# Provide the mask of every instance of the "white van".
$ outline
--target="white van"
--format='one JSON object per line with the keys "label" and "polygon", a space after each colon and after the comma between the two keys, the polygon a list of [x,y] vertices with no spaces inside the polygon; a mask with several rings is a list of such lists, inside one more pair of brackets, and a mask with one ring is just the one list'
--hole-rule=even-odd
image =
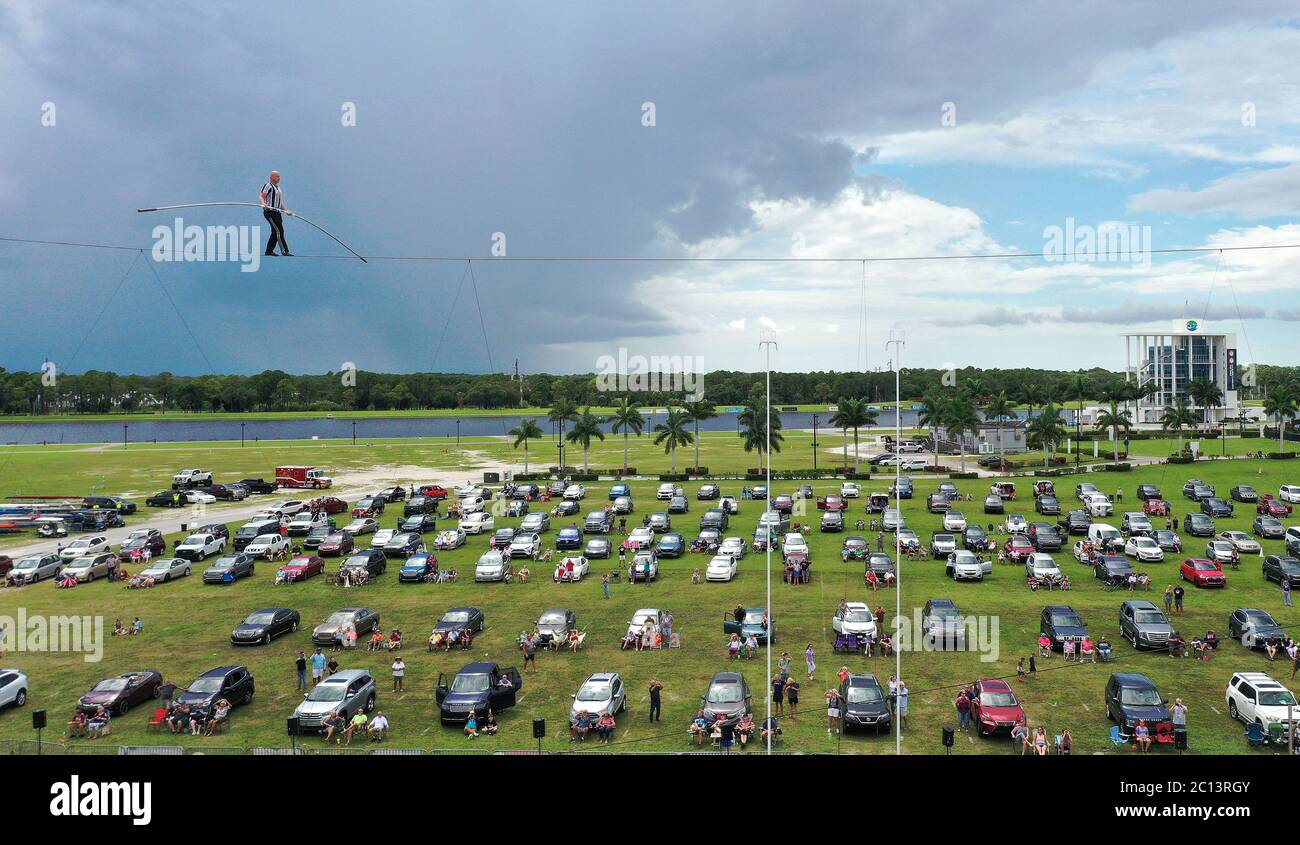
{"label": "white van", "polygon": [[1088,528],[1087,538],[1092,545],[1099,549],[1108,541],[1122,545],[1123,541],[1121,532],[1114,527],[1103,523],[1092,523]]}

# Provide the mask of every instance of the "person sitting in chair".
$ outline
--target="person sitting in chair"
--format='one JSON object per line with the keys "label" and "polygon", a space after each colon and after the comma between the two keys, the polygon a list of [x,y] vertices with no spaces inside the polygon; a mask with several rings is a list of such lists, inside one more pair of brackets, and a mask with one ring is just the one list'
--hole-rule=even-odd
{"label": "person sitting in chair", "polygon": [[231,705],[229,701],[223,697],[217,701],[214,705],[212,713],[206,724],[204,732],[205,736],[213,736],[218,728],[227,721],[231,709]]}

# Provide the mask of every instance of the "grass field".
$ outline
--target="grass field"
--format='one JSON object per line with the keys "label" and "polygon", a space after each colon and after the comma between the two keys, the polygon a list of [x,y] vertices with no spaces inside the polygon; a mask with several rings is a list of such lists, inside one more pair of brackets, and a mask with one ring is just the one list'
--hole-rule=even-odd
{"label": "grass field", "polygon": [[[563,727],[571,695],[592,671],[621,671],[630,687],[630,713],[620,718],[613,750],[687,750],[686,726],[712,673],[736,666],[725,658],[721,616],[735,605],[762,606],[766,589],[762,558],[750,553],[733,583],[692,585],[689,571],[707,562],[696,555],[663,563],[660,580],[652,585],[615,584],[611,600],[602,599],[598,576],[575,585],[555,585],[539,565],[530,583],[399,585],[393,569],[371,586],[348,592],[320,580],[276,588],[270,565],[229,587],[204,586],[196,576],[146,592],[98,582],[61,592],[48,583],[0,591],[0,615],[78,613],[144,620],[144,636],[107,639],[103,663],[85,663],[78,654],[6,654],[0,664],[22,668],[33,680],[29,708],[48,708],[52,725],[61,726],[75,699],[104,675],[151,666],[182,686],[207,668],[238,661],[252,668],[259,692],[251,706],[235,710],[230,734],[216,739],[181,738],[188,746],[284,745],[284,721],[297,703],[292,658],[309,644],[310,629],[339,607],[363,603],[379,611],[385,629],[396,624],[408,634],[406,692],[389,694],[388,660],[362,652],[346,654],[342,665],[369,667],[380,681],[380,705],[395,725],[392,743],[432,748],[467,746],[462,735],[439,726],[432,696],[439,672],[453,672],[472,657],[519,665],[514,638],[548,607],[572,607],[589,638],[583,653],[540,653],[538,674],[526,676],[520,705],[501,715],[502,733],[473,746],[488,749],[532,747],[530,720],[544,715],[552,727],[545,748],[570,749]],[[911,692],[911,727],[902,744],[907,753],[940,753],[939,728],[955,721],[950,703],[960,685],[976,678],[1013,676],[1016,660],[1034,650],[1039,610],[1046,603],[1069,603],[1080,611],[1094,634],[1105,633],[1117,644],[1115,664],[1066,667],[1060,657],[1039,662],[1037,675],[1017,687],[1033,725],[1072,729],[1080,753],[1110,751],[1101,690],[1110,671],[1144,671],[1167,697],[1182,696],[1190,706],[1193,753],[1245,753],[1242,727],[1226,716],[1222,691],[1233,670],[1268,671],[1285,682],[1290,671],[1228,641],[1210,664],[1133,651],[1116,637],[1120,593],[1106,593],[1066,551],[1056,557],[1077,585],[1070,593],[1030,593],[1019,566],[1002,565],[982,584],[953,584],[938,561],[903,562],[903,615],[909,617],[931,597],[953,597],[963,612],[997,617],[1000,635],[998,660],[986,663],[973,653],[907,653],[902,668]],[[152,491],[180,466],[209,466],[221,476],[268,475],[278,461],[321,464],[342,476],[351,468],[417,465],[467,478],[495,457],[519,461],[523,454],[498,441],[474,441],[458,450],[441,441],[365,444],[322,443],[249,446],[198,444],[142,445],[123,450],[18,448],[0,453],[0,494],[49,490]],[[813,583],[804,587],[772,586],[779,650],[790,650],[798,673],[808,643],[817,651],[818,673],[804,685],[804,715],[784,722],[786,750],[855,753],[892,753],[893,739],[867,736],[827,737],[820,700],[840,664],[887,679],[893,661],[831,654],[830,616],[841,598],[868,600],[893,614],[893,591],[867,596],[860,564],[844,565],[837,554],[844,535],[812,533]],[[1264,492],[1300,480],[1300,469],[1279,462],[1236,460],[1181,466],[1160,465],[1089,477],[1109,492],[1122,485],[1128,509],[1137,483],[1158,483],[1181,516],[1187,503],[1179,494],[1185,479],[1199,476],[1225,493],[1233,483],[1251,483]],[[1296,610],[1282,607],[1279,588],[1263,581],[1256,561],[1246,561],[1223,591],[1188,589],[1186,614],[1175,622],[1186,635],[1224,629],[1227,614],[1238,605],[1266,607],[1288,628],[1300,622]],[[484,609],[489,627],[469,654],[428,654],[422,647],[428,631],[447,606],[474,605]],[[643,653],[619,651],[618,640],[633,610],[649,606],[672,609],[684,641],[682,649]],[[252,609],[288,605],[302,613],[303,629],[262,648],[234,649],[228,633]],[[734,436],[706,436],[701,461],[712,468],[740,470],[758,461],[737,448]],[[903,505],[909,524],[925,539],[941,520],[925,512],[925,497],[940,481],[917,478],[916,497]],[[144,707],[115,722],[113,743],[153,743]],[[810,437],[792,431],[776,467],[811,465]],[[655,676],[666,683],[663,723],[645,723],[646,683]],[[466,575],[487,542],[485,538],[438,557]],[[32,737],[25,713],[0,713],[0,740]],[[962,738],[955,753],[1012,753],[1008,740]],[[630,462],[656,471],[667,467],[662,451],[635,441]],[[765,688],[763,663],[759,660],[742,664],[761,717]],[[622,438],[611,438],[592,451],[592,465],[621,464]],[[750,536],[761,505],[745,501],[730,533]],[[1173,559],[1145,567],[1159,591],[1176,579]],[[674,527],[691,538],[703,509],[690,486],[692,513],[674,519]],[[634,484],[638,516],[656,509],[653,481]],[[987,523],[976,511],[988,481],[959,481],[959,490],[976,495],[966,514]],[[1239,505],[1237,515],[1219,527],[1248,529],[1254,510]],[[1033,513],[1026,482],[1011,512]],[[591,484],[587,506],[603,503],[608,484]],[[1057,484],[1068,503],[1075,479],[1065,476]],[[863,516],[864,500],[856,500],[849,517]],[[678,454],[678,467],[693,463],[693,454]],[[1280,551],[1281,541],[1266,541],[1266,553]],[[724,492],[739,492],[740,482],[725,482]],[[381,523],[391,527],[398,517],[390,510]],[[864,494],[888,483],[864,482]],[[793,484],[776,482],[775,493],[793,489]],[[842,445],[823,434],[822,448]],[[596,561],[593,572],[616,568]],[[838,487],[821,481],[818,494]]]}

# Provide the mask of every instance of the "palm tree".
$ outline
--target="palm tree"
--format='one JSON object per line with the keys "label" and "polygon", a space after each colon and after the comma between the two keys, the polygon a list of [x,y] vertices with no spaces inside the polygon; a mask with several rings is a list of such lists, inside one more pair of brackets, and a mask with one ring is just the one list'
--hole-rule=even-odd
{"label": "palm tree", "polygon": [[1035,408],[1041,406],[1046,405],[1048,401],[1047,393],[1043,387],[1037,384],[1030,383],[1024,386],[1021,392],[1021,401],[1028,406],[1028,417],[1032,417]]}
{"label": "palm tree", "polygon": [[1090,397],[1093,389],[1087,377],[1081,373],[1076,373],[1069,379],[1066,390],[1067,398],[1078,401],[1075,419],[1075,463],[1078,464],[1080,458],[1079,451],[1079,443],[1081,436],[1081,429],[1084,401]]}
{"label": "palm tree", "polygon": [[581,445],[583,449],[583,469],[584,475],[588,470],[588,459],[590,443],[593,438],[603,441],[606,437],[600,427],[604,420],[600,417],[593,414],[588,406],[582,409],[580,414],[574,418],[571,429],[565,437],[568,442]]}
{"label": "palm tree", "polygon": [[945,424],[945,420],[947,400],[942,396],[936,393],[929,393],[922,398],[921,408],[918,413],[918,424],[929,429],[931,437],[934,443],[935,465],[939,463],[938,455],[939,445],[937,430]]}
{"label": "palm tree", "polygon": [[529,451],[528,444],[531,439],[539,439],[544,437],[544,432],[532,418],[522,419],[519,425],[509,430],[508,435],[514,437],[514,448],[518,449],[522,443],[525,454],[525,464],[524,471],[526,475],[529,470]]}
{"label": "palm tree", "polygon": [[1027,444],[1035,448],[1042,448],[1044,455],[1044,467],[1048,467],[1048,452],[1049,448],[1054,450],[1059,442],[1068,435],[1068,431],[1062,419],[1059,406],[1049,402],[1040,414],[1029,421],[1026,427]]}
{"label": "palm tree", "polygon": [[[559,439],[562,445],[565,438],[565,423],[576,418],[578,411],[577,406],[566,398],[560,397],[555,400],[547,416],[550,421],[558,424]],[[561,448],[561,465],[564,465],[563,452]]]}
{"label": "palm tree", "polygon": [[983,380],[977,377],[966,378],[962,386],[963,392],[978,403],[980,399],[984,397],[985,389]]}
{"label": "palm tree", "polygon": [[997,427],[998,456],[1003,459],[1002,426],[1003,421],[1014,417],[1014,408],[1005,391],[1001,391],[998,395],[992,398],[988,405],[984,408],[983,412],[985,419],[994,421]]}
{"label": "palm tree", "polygon": [[694,423],[695,453],[695,466],[698,470],[700,464],[700,440],[699,423],[717,416],[717,412],[713,403],[702,400],[684,403],[683,407],[690,421]]}
{"label": "palm tree", "polygon": [[1211,421],[1209,415],[1210,410],[1222,404],[1223,394],[1220,388],[1213,381],[1202,378],[1190,381],[1187,385],[1187,392],[1195,406],[1199,405],[1202,411],[1202,419],[1207,425],[1207,430]]}
{"label": "palm tree", "polygon": [[1113,461],[1118,464],[1118,451],[1116,443],[1119,430],[1123,430],[1127,433],[1131,427],[1131,416],[1128,410],[1121,410],[1117,402],[1112,399],[1108,409],[1101,414],[1097,421],[1097,427],[1104,429],[1110,429]]}
{"label": "palm tree", "polygon": [[1175,432],[1178,436],[1178,452],[1183,452],[1183,445],[1182,428],[1195,426],[1197,419],[1195,414],[1184,400],[1178,398],[1174,405],[1166,407],[1160,421],[1162,429]]}
{"label": "palm tree", "polygon": [[675,451],[678,445],[686,446],[694,442],[694,437],[686,427],[689,420],[689,414],[683,410],[669,408],[664,422],[657,424],[654,428],[656,436],[654,441],[655,445],[665,445],[665,452],[670,452],[672,456],[672,474],[676,476]]}
{"label": "palm tree", "polygon": [[1278,422],[1279,453],[1284,452],[1284,434],[1286,422],[1295,417],[1300,410],[1300,399],[1293,388],[1286,384],[1279,384],[1269,391],[1264,400],[1263,409],[1265,415],[1275,417]]}
{"label": "palm tree", "polygon": [[623,462],[624,475],[627,471],[628,461],[629,432],[641,435],[646,421],[644,417],[639,410],[626,396],[613,406],[613,412],[609,419],[612,424],[611,428],[614,433],[622,432],[624,439]]}
{"label": "palm tree", "polygon": [[947,403],[944,426],[950,436],[955,436],[959,444],[961,460],[961,472],[965,472],[965,459],[966,455],[964,438],[966,434],[978,435],[980,418],[978,407],[973,397],[962,394],[955,397]]}
{"label": "palm tree", "polygon": [[[757,450],[762,458],[767,448],[767,421],[764,401],[759,398],[750,398],[739,415],[740,436],[743,440],[743,445],[746,452]],[[780,452],[782,440],[780,415],[774,415],[771,420],[771,452]],[[770,453],[768,459],[770,465]]]}
{"label": "palm tree", "polygon": [[877,419],[876,413],[868,408],[865,400],[857,398],[840,398],[838,402],[838,410],[830,419],[831,424],[846,431],[850,428],[853,430],[854,471],[855,475],[859,468],[859,431],[860,427],[874,424]]}

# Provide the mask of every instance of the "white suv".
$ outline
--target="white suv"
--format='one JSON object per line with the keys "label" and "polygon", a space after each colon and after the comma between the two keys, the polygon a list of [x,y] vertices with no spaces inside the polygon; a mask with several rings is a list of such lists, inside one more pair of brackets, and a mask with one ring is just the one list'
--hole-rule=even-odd
{"label": "white suv", "polygon": [[675,494],[676,496],[677,487],[672,483],[664,483],[659,486],[656,495],[658,500],[671,500]]}
{"label": "white suv", "polygon": [[1294,504],[1300,504],[1300,485],[1282,485],[1279,490],[1279,498],[1283,501]]}
{"label": "white suv", "polygon": [[1257,672],[1240,672],[1233,675],[1226,689],[1225,697],[1230,715],[1246,724],[1259,723],[1267,734],[1270,724],[1287,722],[1288,706],[1293,708],[1294,716],[1300,717],[1300,708],[1293,693],[1265,673]]}

